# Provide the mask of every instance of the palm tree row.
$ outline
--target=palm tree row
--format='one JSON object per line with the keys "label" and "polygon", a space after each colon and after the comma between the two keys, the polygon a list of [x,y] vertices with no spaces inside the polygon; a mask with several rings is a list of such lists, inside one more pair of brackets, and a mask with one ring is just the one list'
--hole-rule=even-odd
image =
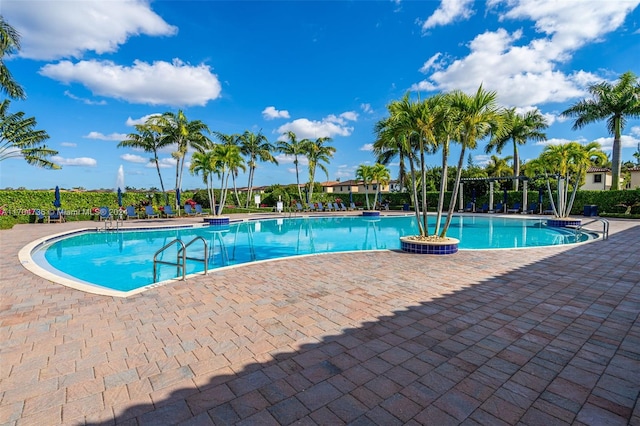
{"label": "palm tree row", "polygon": [[[272,153],[279,152],[292,157],[296,168],[296,178],[299,186],[299,162],[301,157],[308,159],[309,169],[308,198],[312,199],[316,169],[320,168],[328,175],[326,166],[336,149],[328,144],[332,138],[324,137],[313,140],[305,139],[299,140],[293,131],[282,136],[289,140],[282,140],[275,146],[261,133],[246,131],[241,134],[225,134],[221,132],[211,132],[208,126],[199,120],[190,121],[181,110],[176,113],[169,112],[149,117],[146,122],[135,126],[136,131],[128,135],[126,139],[119,143],[118,147],[138,148],[152,155],[150,161],[154,163],[159,177],[161,189],[169,203],[161,173],[158,152],[169,147],[175,147],[172,156],[176,161],[176,172],[175,191],[180,190],[186,157],[189,150],[193,151],[192,162],[190,171],[195,174],[201,173],[212,203],[215,205],[212,192],[213,176],[218,176],[221,183],[221,206],[225,202],[230,177],[235,190],[236,204],[240,204],[236,183],[236,179],[240,170],[244,171],[249,170],[248,183],[248,190],[245,208],[249,207],[258,161],[279,164]],[[219,143],[215,143],[207,135],[212,133]],[[300,187],[298,196],[302,199]]]}

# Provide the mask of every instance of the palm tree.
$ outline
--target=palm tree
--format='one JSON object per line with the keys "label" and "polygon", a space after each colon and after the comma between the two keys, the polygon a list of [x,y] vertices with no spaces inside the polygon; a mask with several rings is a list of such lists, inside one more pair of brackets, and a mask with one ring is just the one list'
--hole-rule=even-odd
{"label": "palm tree", "polygon": [[237,168],[245,169],[244,160],[241,154],[241,148],[235,145],[216,145],[214,148],[215,155],[217,162],[217,173],[220,177],[221,184],[219,208],[216,213],[216,215],[221,215],[225,204],[228,191],[228,184],[229,178]]}
{"label": "palm tree", "polygon": [[[420,135],[417,129],[416,118],[417,103],[411,101],[408,93],[399,101],[394,101],[387,105],[388,117],[375,124],[375,131],[377,136],[374,146],[374,151],[379,157],[386,152],[391,156],[396,152],[403,155],[409,163],[413,203],[420,236],[428,236],[426,206],[426,200],[423,196],[423,204],[421,210],[418,194],[417,180],[425,181],[419,178],[416,168],[419,161],[417,157],[420,144],[416,142]],[[425,174],[423,170],[424,164],[420,163],[421,176]],[[424,214],[421,220],[420,211]]]}
{"label": "palm tree", "polygon": [[145,124],[137,124],[134,127],[138,133],[130,133],[125,140],[122,141],[116,146],[142,149],[145,152],[150,153],[154,156],[149,160],[155,164],[158,175],[160,181],[161,189],[165,197],[165,201],[168,205],[168,196],[165,189],[161,173],[158,155],[159,150],[171,144],[171,140],[162,137],[162,130],[159,116],[152,116],[146,120]]}
{"label": "palm tree", "polygon": [[325,144],[332,141],[332,138],[328,137],[321,137],[313,141],[309,141],[303,145],[303,154],[308,158],[309,176],[309,188],[308,190],[309,202],[312,198],[316,168],[318,167],[325,172],[328,180],[328,171],[326,167],[323,163],[329,163],[330,158],[332,158],[337,148]]}
{"label": "palm tree", "polygon": [[[499,155],[508,142],[512,140],[513,146],[513,172],[516,177],[520,175],[520,159],[518,149],[518,145],[522,145],[526,144],[527,140],[541,141],[546,140],[546,134],[542,131],[548,127],[546,120],[538,109],[521,114],[517,114],[514,107],[505,111],[505,123],[511,130],[504,133],[499,137],[494,136],[487,145],[485,150],[488,155],[494,148]],[[519,179],[515,179],[514,188],[517,192],[519,184]]]}
{"label": "palm tree", "polygon": [[369,184],[371,184],[373,180],[373,167],[365,164],[360,164],[357,169],[355,175],[356,180],[362,180],[365,190],[365,195],[367,210],[370,210],[370,204],[368,195],[369,193]]}
{"label": "palm tree", "polygon": [[636,165],[639,166],[640,166],[640,142],[637,147],[637,151],[633,153],[633,156],[636,160]]}
{"label": "palm tree", "polygon": [[498,177],[507,176],[513,174],[513,169],[508,165],[508,161],[513,157],[509,156],[502,158],[492,154],[490,161],[486,166],[487,175],[491,177]]}
{"label": "palm tree", "polygon": [[302,195],[299,176],[299,156],[303,155],[303,146],[310,141],[308,139],[298,140],[296,135],[293,131],[289,131],[285,134],[288,140],[289,141],[278,141],[276,149],[283,154],[289,156],[293,156],[296,174],[296,182],[300,201],[302,202]]}
{"label": "palm tree", "polygon": [[248,208],[252,193],[255,170],[257,166],[257,161],[267,162],[271,162],[277,165],[278,163],[272,152],[276,151],[274,147],[262,133],[255,134],[249,131],[245,131],[239,138],[241,153],[248,158],[249,173],[248,182],[248,190],[245,208]]}
{"label": "palm tree", "polygon": [[[240,135],[236,134],[226,134],[219,132],[213,132],[214,137],[220,141],[224,145],[230,145],[239,146],[239,141]],[[234,194],[236,199],[236,205],[240,206],[241,203],[239,197],[239,193],[237,187],[237,182],[238,172],[240,168],[236,168],[238,169],[232,170],[232,182],[234,190]],[[242,170],[245,171],[246,170],[243,166]]]}
{"label": "palm tree", "polygon": [[613,145],[612,170],[612,190],[618,190],[621,170],[621,134],[628,119],[640,117],[640,81],[633,72],[629,71],[622,75],[615,85],[605,81],[591,85],[587,89],[593,98],[581,100],[560,114],[564,117],[576,117],[573,127],[574,130],[579,129],[591,123],[606,120],[608,132],[614,136]]}
{"label": "palm tree", "polygon": [[20,35],[12,26],[7,23],[0,14],[0,87],[3,93],[14,99],[26,99],[26,94],[23,88],[14,80],[10,72],[2,59],[7,54],[11,54],[17,52],[20,48]]}
{"label": "palm tree", "polygon": [[453,120],[455,124],[452,128],[455,132],[453,138],[462,146],[457,168],[456,178],[446,220],[441,232],[440,236],[444,238],[452,219],[461,177],[466,149],[475,149],[478,141],[490,135],[500,138],[511,129],[504,121],[504,114],[497,104],[497,92],[484,90],[481,84],[475,94],[471,96],[459,91],[455,91],[448,95],[451,103],[453,114],[448,114],[448,119]]}
{"label": "palm tree", "polygon": [[24,112],[10,113],[8,111],[10,100],[6,99],[0,103],[0,161],[10,158],[23,157],[29,164],[48,169],[60,169],[61,167],[47,158],[59,153],[43,144],[49,137],[46,131],[33,129],[37,124],[34,117],[24,118]]}
{"label": "palm tree", "polygon": [[215,150],[211,149],[204,152],[193,152],[190,165],[190,172],[195,175],[202,173],[203,183],[205,183],[206,189],[208,194],[211,211],[215,213],[215,194],[213,188],[213,175],[216,173],[217,161]]}
{"label": "palm tree", "polygon": [[199,152],[204,152],[211,142],[203,133],[210,133],[208,126],[199,120],[189,121],[181,109],[177,113],[169,112],[164,113],[156,120],[161,129],[161,137],[168,140],[169,143],[176,143],[177,149],[172,153],[172,157],[176,160],[176,176],[175,191],[179,190],[181,187],[182,178],[186,155],[189,147]]}
{"label": "palm tree", "polygon": [[375,188],[376,190],[374,198],[374,206],[375,204],[375,200],[377,200],[381,189],[381,186],[389,184],[390,178],[390,174],[388,169],[384,165],[377,163],[371,167],[371,172],[372,183],[375,182]]}
{"label": "palm tree", "polygon": [[[607,157],[600,149],[600,144],[594,142],[584,145],[577,142],[570,142],[565,144],[547,146],[538,158],[529,162],[527,166],[527,173],[531,176],[541,173],[545,174],[548,193],[555,216],[560,218],[569,217],[577,190],[584,180],[587,168],[591,166],[593,158]],[[550,177],[558,177],[558,193],[557,204],[553,198],[550,185]],[[569,200],[569,187],[573,185],[573,192]]]}

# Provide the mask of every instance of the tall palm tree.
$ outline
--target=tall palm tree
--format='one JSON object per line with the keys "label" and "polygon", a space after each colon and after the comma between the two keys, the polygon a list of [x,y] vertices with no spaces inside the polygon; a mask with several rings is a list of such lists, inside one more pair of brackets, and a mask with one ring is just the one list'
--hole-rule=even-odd
{"label": "tall palm tree", "polygon": [[355,177],[357,181],[362,180],[365,190],[365,195],[367,210],[370,210],[370,204],[368,194],[369,196],[369,186],[373,180],[373,167],[365,164],[360,164],[356,170]]}
{"label": "tall palm tree", "polygon": [[[518,145],[522,145],[526,144],[527,140],[540,141],[546,140],[546,134],[542,131],[548,127],[546,120],[539,110],[534,110],[521,114],[516,113],[516,108],[506,109],[504,120],[511,131],[503,133],[500,137],[494,136],[487,145],[485,150],[488,155],[494,149],[499,155],[510,140],[513,144],[513,172],[516,177],[520,175],[520,159],[518,149]],[[519,179],[515,179],[514,188],[517,192],[519,185]]]}
{"label": "tall palm tree", "polygon": [[10,158],[23,157],[29,164],[48,169],[60,169],[61,167],[47,158],[59,153],[43,144],[49,137],[46,131],[33,129],[37,124],[35,118],[31,117],[27,118],[24,117],[24,112],[10,113],[8,111],[10,100],[6,99],[0,103],[0,161]]}
{"label": "tall palm tree", "polygon": [[160,181],[161,189],[165,197],[165,203],[169,203],[167,194],[164,185],[160,169],[158,151],[163,148],[170,145],[173,141],[162,137],[162,129],[159,120],[160,116],[153,116],[147,119],[145,123],[135,125],[136,133],[130,133],[125,140],[121,141],[117,146],[122,147],[137,148],[153,155],[150,161],[155,164],[158,175]]}
{"label": "tall palm tree", "polygon": [[513,157],[509,156],[502,158],[492,154],[490,161],[486,166],[487,175],[490,177],[498,177],[507,176],[513,174],[513,169],[507,164]]}
{"label": "tall palm tree", "polygon": [[217,170],[217,159],[215,149],[211,149],[204,152],[193,152],[190,164],[190,172],[195,175],[202,174],[203,182],[205,184],[209,200],[210,207],[213,215],[215,212],[215,194],[213,188],[213,177]]}
{"label": "tall palm tree", "polygon": [[468,95],[460,91],[455,91],[449,94],[451,105],[454,113],[449,116],[455,121],[455,134],[452,138],[461,144],[461,151],[457,167],[456,178],[446,220],[441,232],[440,236],[445,237],[453,215],[462,172],[466,149],[475,149],[478,141],[490,135],[499,138],[511,129],[504,121],[504,112],[498,107],[496,91],[486,91],[481,85],[474,95]]}
{"label": "tall palm tree", "polygon": [[561,113],[562,117],[575,117],[573,129],[579,129],[591,123],[606,120],[607,131],[614,136],[613,145],[612,168],[612,190],[618,190],[621,170],[621,134],[628,119],[640,117],[640,80],[633,72],[629,71],[621,75],[616,85],[605,81],[588,86],[588,91],[592,97],[580,101]]}
{"label": "tall palm tree", "polygon": [[183,111],[179,110],[177,113],[169,112],[164,113],[156,120],[161,129],[161,135],[163,139],[167,139],[171,143],[177,144],[177,149],[172,153],[172,157],[176,160],[176,176],[175,191],[181,189],[181,185],[186,155],[187,151],[191,148],[199,152],[204,152],[211,142],[205,134],[211,133],[208,126],[200,120],[195,120],[189,121]]}
{"label": "tall palm tree", "polygon": [[309,141],[303,145],[303,151],[308,160],[309,174],[309,187],[308,191],[309,201],[312,200],[313,191],[316,168],[319,168],[324,171],[328,180],[328,171],[326,167],[323,163],[329,163],[330,158],[332,158],[337,148],[325,144],[332,141],[332,138],[328,137],[320,137],[313,141]]}
{"label": "tall palm tree", "polygon": [[[214,137],[220,141],[224,145],[230,145],[239,146],[239,141],[240,135],[236,134],[226,134],[219,132],[213,132]],[[234,193],[236,200],[236,205],[240,206],[241,204],[239,197],[239,193],[237,187],[237,179],[240,168],[235,168],[237,169],[232,170],[232,184],[234,189]],[[244,171],[247,169],[243,167],[242,170]]]}
{"label": "tall palm tree", "polygon": [[258,161],[267,162],[271,162],[277,165],[278,163],[276,159],[272,154],[275,150],[275,148],[261,132],[255,134],[249,131],[245,131],[239,138],[240,149],[242,154],[247,157],[249,169],[248,188],[247,198],[245,208],[248,208],[252,193],[255,171]]}
{"label": "tall palm tree", "polygon": [[241,153],[241,148],[235,145],[222,145],[215,145],[214,150],[217,162],[217,172],[220,177],[221,184],[219,208],[217,211],[216,215],[221,215],[226,202],[228,190],[229,177],[233,174],[234,170],[240,168],[245,169],[244,162]]}
{"label": "tall palm tree", "polygon": [[633,156],[636,160],[636,165],[639,166],[640,166],[640,142],[637,147],[637,151],[633,153]]}
{"label": "tall palm tree", "polygon": [[[577,190],[584,180],[586,172],[594,157],[607,157],[600,149],[600,144],[594,142],[584,145],[577,142],[570,142],[565,144],[547,146],[538,158],[527,163],[527,172],[531,176],[542,172],[546,177],[547,189],[555,216],[560,218],[568,217],[571,211]],[[556,203],[553,198],[550,185],[550,177],[558,177],[558,198]],[[573,187],[571,198],[569,200],[569,188]]]}
{"label": "tall palm tree", "polygon": [[282,141],[278,141],[276,149],[281,153],[289,156],[293,156],[296,174],[296,182],[300,201],[302,202],[302,195],[299,176],[299,157],[304,155],[303,152],[303,146],[310,141],[307,139],[298,140],[296,135],[293,131],[289,131],[285,134],[288,140]]}
{"label": "tall palm tree", "polygon": [[[413,102],[406,93],[401,100],[392,102],[386,106],[390,116],[376,123],[375,130],[377,136],[374,145],[374,151],[379,157],[387,152],[391,155],[395,152],[404,156],[409,163],[413,203],[420,236],[428,235],[426,204],[426,198],[422,198],[422,209],[419,208],[420,204],[417,184],[419,180],[425,182],[419,177],[424,174],[423,169],[424,165],[419,159],[419,142],[420,134],[417,128],[417,103]],[[418,168],[421,173],[418,177]],[[419,216],[422,210],[422,218]]]}
{"label": "tall palm tree", "polygon": [[0,87],[1,91],[11,98],[16,99],[26,99],[26,94],[24,90],[13,78],[10,72],[6,66],[3,59],[5,55],[14,53],[20,50],[20,34],[10,25],[5,21],[4,17],[0,15]]}
{"label": "tall palm tree", "polygon": [[371,167],[371,172],[372,182],[375,182],[375,187],[374,204],[375,206],[375,200],[377,200],[381,190],[381,187],[389,184],[390,178],[390,174],[388,169],[384,165],[377,163]]}

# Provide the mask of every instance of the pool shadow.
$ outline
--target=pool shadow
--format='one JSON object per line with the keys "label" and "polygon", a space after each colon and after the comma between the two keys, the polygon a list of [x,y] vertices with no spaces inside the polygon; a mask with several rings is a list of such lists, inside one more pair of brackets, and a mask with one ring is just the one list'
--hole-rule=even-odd
{"label": "pool shadow", "polygon": [[[198,379],[198,386],[180,386],[152,403],[132,405],[122,410],[112,419],[90,425],[122,424],[160,425],[177,424],[396,424],[458,424],[466,421],[482,424],[554,424],[619,422],[628,425],[640,421],[640,410],[636,403],[640,390],[640,327],[637,309],[640,298],[640,225],[611,236],[610,240],[584,244],[493,276],[471,280],[471,284],[414,304],[396,309],[392,313],[324,337],[319,342],[305,344],[296,349],[273,350],[266,361],[246,364],[237,373],[225,367],[198,375],[188,364],[149,379],[157,390],[186,379]],[[433,269],[435,282],[457,279],[450,267],[478,261],[472,251],[444,258],[416,256],[416,267]],[[352,280],[363,285],[354,290],[375,309],[376,295],[365,283],[384,273],[374,268],[355,273],[361,276]],[[394,252],[353,254],[367,262],[377,260],[392,268],[394,256],[409,256]],[[417,279],[406,273],[405,282],[395,282],[401,297],[420,286],[419,280],[430,275],[416,272]],[[317,291],[306,294],[309,304],[328,295]],[[388,306],[394,294],[378,294],[382,306]],[[508,262],[507,255],[496,251],[494,260]],[[464,271],[480,270],[491,266],[479,264]],[[448,265],[439,270],[435,263]],[[274,325],[271,336],[279,333]]]}

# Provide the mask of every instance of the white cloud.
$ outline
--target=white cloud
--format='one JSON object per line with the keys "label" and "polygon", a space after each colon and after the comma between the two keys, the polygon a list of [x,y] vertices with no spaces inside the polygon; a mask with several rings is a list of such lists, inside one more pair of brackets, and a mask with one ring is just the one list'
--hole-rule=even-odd
{"label": "white cloud", "polygon": [[634,126],[630,128],[630,133],[635,136],[640,136],[640,126]]}
{"label": "white cloud", "polygon": [[77,147],[77,145],[76,143],[68,142],[63,142],[59,144],[64,147]]}
{"label": "white cloud", "polygon": [[497,91],[500,95],[499,101],[506,106],[538,105],[549,102],[561,102],[586,95],[585,88],[589,84],[603,79],[591,73],[577,70],[567,74],[558,70],[559,66],[567,62],[576,50],[587,44],[599,41],[602,36],[618,28],[628,13],[636,7],[640,0],[617,2],[585,1],[580,3],[579,14],[575,2],[548,0],[495,0],[489,2],[489,6],[504,5],[507,11],[499,17],[503,20],[510,19],[528,21],[533,20],[538,34],[523,36],[522,29],[511,33],[502,28],[477,35],[468,45],[470,52],[466,57],[449,61],[441,61],[443,68],[434,72],[425,80],[411,86],[411,90],[444,91],[460,89],[468,93],[474,92],[481,83],[485,89]]}
{"label": "white cloud", "polygon": [[487,166],[491,160],[491,155],[482,154],[478,154],[473,156],[473,161],[476,166],[483,167]]}
{"label": "white cloud", "polygon": [[[170,157],[166,158],[163,158],[159,159],[159,167],[162,168],[175,168],[176,166],[176,160]],[[148,162],[146,166],[148,168],[156,168],[155,162]],[[186,164],[185,167],[187,167]]]}
{"label": "white cloud", "polygon": [[163,115],[160,113],[155,113],[147,115],[146,115],[138,119],[133,119],[130,117],[128,117],[125,124],[128,126],[133,126],[146,123],[147,120],[152,117]]}
{"label": "white cloud", "polygon": [[274,106],[267,106],[262,112],[263,118],[266,120],[272,120],[278,118],[286,118],[286,119],[290,118],[289,112],[286,110],[276,110]]}
{"label": "white cloud", "polygon": [[442,0],[438,9],[423,23],[422,28],[425,31],[433,27],[446,25],[452,22],[467,19],[472,16],[473,12],[470,6],[473,4],[473,0]]}
{"label": "white cloud", "polygon": [[40,74],[66,84],[79,83],[89,89],[95,95],[121,99],[131,103],[177,106],[204,106],[209,101],[219,97],[221,89],[217,76],[211,73],[209,66],[202,64],[194,67],[177,59],[172,62],[157,61],[150,64],[136,59],[131,67],[122,66],[110,61],[81,61],[77,63],[62,61],[56,64],[48,64],[41,68]]}
{"label": "white cloud", "polygon": [[2,14],[22,35],[20,56],[33,59],[50,60],[68,57],[81,58],[86,51],[92,51],[101,54],[114,52],[132,36],[142,35],[153,36],[169,36],[177,33],[177,28],[168,24],[149,7],[149,2],[145,0],[97,1],[86,0],[69,2],[25,0],[2,0]]}
{"label": "white cloud", "polygon": [[127,138],[127,134],[116,133],[112,133],[108,135],[105,135],[99,132],[93,131],[88,134],[82,137],[89,139],[94,139],[110,141],[121,141]]}
{"label": "white cloud", "polygon": [[322,137],[349,136],[353,132],[354,128],[348,125],[348,121],[356,121],[358,116],[356,112],[351,111],[340,114],[339,116],[330,115],[319,121],[315,121],[304,118],[294,120],[279,127],[276,131],[279,135],[292,130],[297,135],[298,139],[316,139]]}
{"label": "white cloud", "polygon": [[441,64],[436,61],[443,55],[439,52],[429,58],[423,65],[419,70],[422,73],[426,73],[432,68],[436,70],[441,68]]}
{"label": "white cloud", "polygon": [[[620,138],[622,148],[635,148],[640,142],[640,137],[637,137],[629,135],[621,135],[621,140]],[[611,151],[613,147],[613,137],[602,137],[594,140],[594,142],[598,142],[601,146],[603,151]]]}
{"label": "white cloud", "polygon": [[79,97],[74,95],[69,91],[64,91],[64,95],[74,100],[77,100],[83,102],[84,104],[91,105],[105,105],[108,103],[104,100],[98,101],[93,101],[89,99]]}
{"label": "white cloud", "polygon": [[53,162],[63,166],[78,166],[93,167],[97,166],[97,162],[95,159],[88,157],[69,158],[65,158],[60,156],[54,156],[50,158]]}
{"label": "white cloud", "polygon": [[[280,154],[275,157],[279,164],[292,164],[295,160],[294,156],[284,155],[285,154]],[[308,160],[306,157],[302,156],[298,156],[298,164],[299,168],[302,166],[307,166],[308,164]],[[295,168],[292,169],[295,171]]]}
{"label": "white cloud", "polygon": [[364,113],[373,114],[374,112],[370,104],[368,103],[362,103],[360,106],[360,108]]}
{"label": "white cloud", "polygon": [[364,144],[360,149],[360,151],[373,151],[373,144]]}
{"label": "white cloud", "polygon": [[150,162],[148,161],[150,160],[146,158],[138,155],[130,154],[124,154],[119,157],[123,160],[129,162],[142,164]]}

